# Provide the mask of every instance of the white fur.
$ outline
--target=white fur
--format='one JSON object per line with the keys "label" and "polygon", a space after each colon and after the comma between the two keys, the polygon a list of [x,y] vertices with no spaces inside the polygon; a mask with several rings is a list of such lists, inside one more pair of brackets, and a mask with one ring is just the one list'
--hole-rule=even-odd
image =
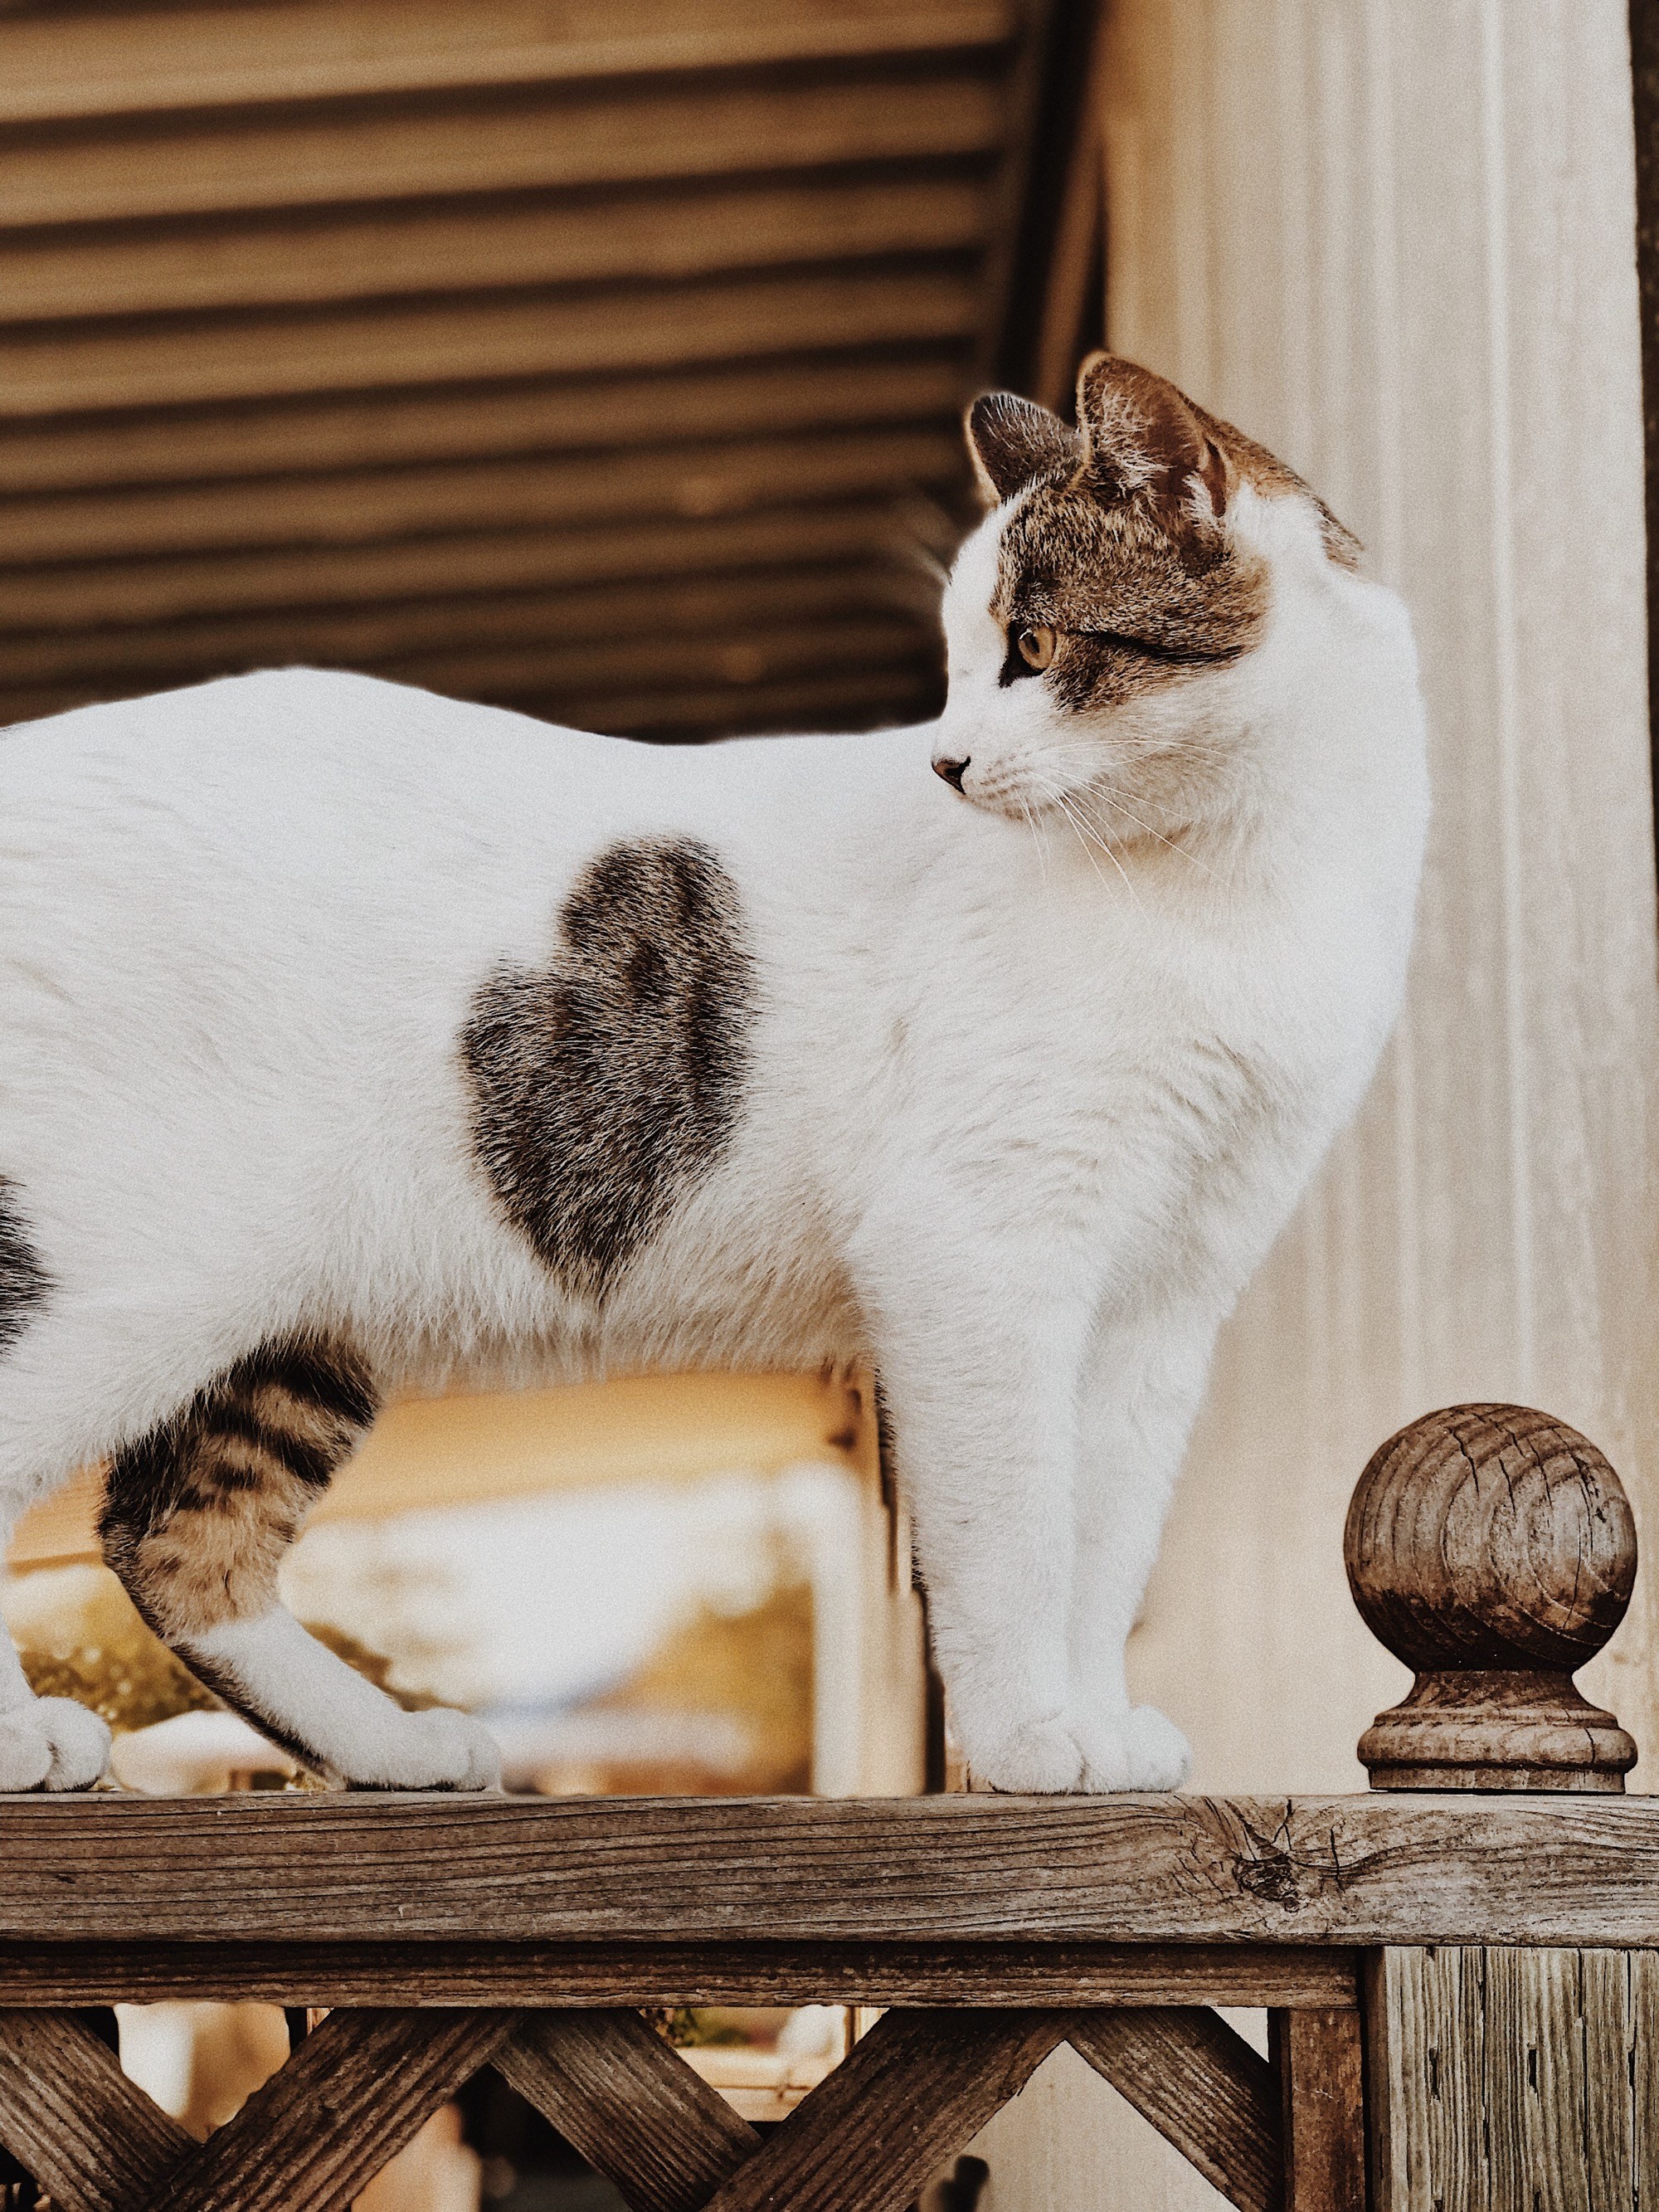
{"label": "white fur", "polygon": [[[1185,1777],[1185,1746],[1160,1715],[1130,1711],[1121,1660],[1219,1325],[1365,1086],[1400,1000],[1427,812],[1421,719],[1407,617],[1390,593],[1328,564],[1304,504],[1239,492],[1231,525],[1271,559],[1273,606],[1265,640],[1235,665],[1091,722],[1057,713],[1042,681],[996,684],[1006,643],[988,611],[1000,514],[965,548],[948,601],[951,697],[942,725],[866,737],[747,741],[686,752],[633,746],[356,677],[287,671],[61,716],[0,738],[0,1164],[56,1287],[0,1364],[0,1517],[8,1520],[79,1464],[139,1436],[260,1340],[307,1326],[349,1332],[387,1385],[458,1373],[571,1377],[646,1365],[799,1366],[874,1357],[890,1401],[956,1734],[977,1778],[1002,1789],[1173,1787]],[[660,833],[704,839],[738,884],[760,988],[750,1079],[733,1146],[596,1310],[567,1297],[500,1214],[468,1149],[469,1104],[455,1046],[473,991],[499,959],[544,957],[564,893],[597,849]],[[483,1781],[465,1744],[426,1747],[271,1619],[228,1632],[270,1708],[330,1709],[339,1770],[363,1780]],[[928,771],[933,753],[972,759],[963,799]],[[0,1788],[51,1778],[8,1758],[0,1727]]]}

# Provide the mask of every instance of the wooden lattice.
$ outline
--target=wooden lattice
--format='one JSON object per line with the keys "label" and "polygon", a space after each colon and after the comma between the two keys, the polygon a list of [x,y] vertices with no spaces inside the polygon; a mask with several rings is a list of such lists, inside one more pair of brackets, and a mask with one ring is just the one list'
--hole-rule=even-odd
{"label": "wooden lattice", "polygon": [[[336,2009],[228,2124],[198,2145],[125,2075],[107,2046],[65,2010],[16,2008],[0,2014],[0,2137],[66,2212],[330,2212],[343,2207],[475,2071],[489,2063],[544,2114],[637,2212],[751,2212],[787,2204],[795,2212],[899,2212],[1066,2038],[1245,2212],[1267,2212],[1286,2201],[1310,2212],[1361,2212],[1364,2202],[1358,2102],[1339,2115],[1317,2187],[1285,2198],[1279,2118],[1270,2066],[1213,2013],[1202,2008],[890,2009],[786,2123],[764,2142],[632,2008],[520,2010],[480,2008]],[[1310,2014],[1358,2052],[1358,2011]]]}
{"label": "wooden lattice", "polygon": [[[1511,1942],[1659,1945],[1659,1812],[1635,1799],[1006,1800],[520,1801],[259,1794],[206,1801],[0,1799],[0,2139],[66,2212],[316,2212],[343,2206],[472,2073],[492,2065],[642,2212],[900,2212],[1066,2040],[1244,2212],[1364,2212],[1366,2191],[1361,2006],[1390,1944]],[[173,1996],[253,1997],[330,2013],[232,2121],[198,2145],[129,2081],[76,2008]],[[763,2140],[653,2030],[641,2006],[812,2000],[888,2008],[846,2060]],[[1266,2007],[1272,2051],[1262,2057],[1211,2008]]]}

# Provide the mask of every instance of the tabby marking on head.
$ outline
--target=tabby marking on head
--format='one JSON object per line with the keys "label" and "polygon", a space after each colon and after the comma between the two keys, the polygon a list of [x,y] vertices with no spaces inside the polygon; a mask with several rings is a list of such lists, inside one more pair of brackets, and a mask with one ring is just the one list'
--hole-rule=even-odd
{"label": "tabby marking on head", "polygon": [[378,1402],[374,1387],[362,1364],[344,1346],[301,1338],[266,1346],[239,1361],[201,1389],[183,1410],[113,1455],[100,1528],[106,1557],[146,1620],[167,1640],[183,1644],[226,1622],[261,1614],[276,1601],[276,1567],[311,1506],[373,1419]]}
{"label": "tabby marking on head", "polygon": [[0,1353],[21,1334],[33,1310],[43,1303],[52,1285],[49,1277],[24,1226],[21,1212],[10,1194],[15,1187],[5,1178],[0,1176]]}
{"label": "tabby marking on head", "polygon": [[649,840],[615,845],[588,865],[560,911],[562,946],[540,970],[502,966],[480,988],[459,1042],[475,1100],[474,1146],[505,1214],[568,1289],[597,1299],[726,1147],[738,1121],[756,993],[736,888],[708,848],[695,841]]}

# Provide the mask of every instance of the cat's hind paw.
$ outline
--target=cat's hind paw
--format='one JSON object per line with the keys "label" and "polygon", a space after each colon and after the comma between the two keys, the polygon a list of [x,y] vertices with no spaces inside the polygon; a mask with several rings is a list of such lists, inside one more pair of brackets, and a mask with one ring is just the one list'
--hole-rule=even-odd
{"label": "cat's hind paw", "polygon": [[1095,1717],[1079,1726],[1085,1753],[1084,1789],[1093,1794],[1109,1794],[1129,1791],[1173,1791],[1182,1787],[1191,1773],[1192,1753],[1184,1735],[1166,1717],[1152,1706],[1140,1706],[1126,1712]]}
{"label": "cat's hind paw", "polygon": [[89,1788],[104,1775],[107,1764],[112,1734],[103,1720],[73,1699],[52,1697],[34,1699],[0,1712],[0,1793],[76,1790]]}
{"label": "cat's hind paw", "polygon": [[396,1715],[396,1727],[348,1779],[362,1786],[402,1790],[443,1790],[472,1792],[500,1788],[501,1774],[501,1751],[495,1739],[479,1721],[445,1706],[428,1710]]}
{"label": "cat's hind paw", "polygon": [[1057,1717],[1024,1723],[968,1757],[972,1786],[1007,1794],[1054,1794],[1076,1791],[1084,1788],[1085,1755],[1076,1734],[1063,1718]]}

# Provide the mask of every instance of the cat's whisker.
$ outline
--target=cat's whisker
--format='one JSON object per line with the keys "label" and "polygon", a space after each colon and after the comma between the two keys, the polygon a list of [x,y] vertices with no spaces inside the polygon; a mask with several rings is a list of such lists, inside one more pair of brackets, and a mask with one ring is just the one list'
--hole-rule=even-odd
{"label": "cat's whisker", "polygon": [[1108,805],[1115,807],[1146,834],[1197,867],[1217,882],[1224,884],[1228,880],[1197,854],[1177,841],[1168,836],[1139,817],[1109,787],[1096,786],[1096,794]]}

